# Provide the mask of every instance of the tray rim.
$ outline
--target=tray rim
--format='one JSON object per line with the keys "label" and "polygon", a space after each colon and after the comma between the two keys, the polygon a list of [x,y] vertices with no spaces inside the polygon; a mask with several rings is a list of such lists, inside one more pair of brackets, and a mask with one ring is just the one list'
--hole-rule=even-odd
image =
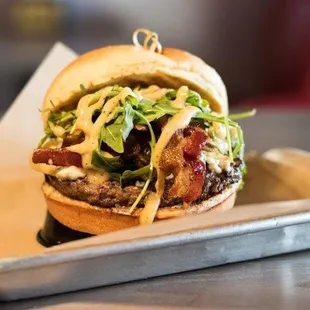
{"label": "tray rim", "polygon": [[30,268],[33,268],[62,263],[70,261],[75,261],[109,255],[116,255],[164,247],[169,246],[173,246],[198,242],[204,240],[210,240],[253,233],[282,227],[295,225],[310,222],[310,211],[300,210],[299,212],[262,219],[244,221],[240,223],[236,222],[227,225],[223,224],[218,226],[203,228],[200,227],[182,231],[173,232],[166,235],[142,236],[136,239],[111,242],[104,243],[75,248],[62,249],[58,251],[54,251],[39,253],[31,255],[15,257],[11,257],[0,259],[0,275],[8,272]]}

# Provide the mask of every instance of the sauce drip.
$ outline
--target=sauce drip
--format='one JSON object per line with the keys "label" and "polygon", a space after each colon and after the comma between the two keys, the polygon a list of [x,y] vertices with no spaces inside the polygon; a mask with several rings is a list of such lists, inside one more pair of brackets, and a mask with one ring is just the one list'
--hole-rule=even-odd
{"label": "sauce drip", "polygon": [[149,224],[153,222],[157,211],[159,207],[161,198],[164,192],[165,178],[164,174],[160,168],[160,163],[161,155],[173,135],[177,130],[185,128],[190,122],[193,117],[200,111],[198,108],[191,106],[187,106],[174,116],[172,118],[166,125],[163,130],[155,147],[153,159],[153,163],[154,167],[157,171],[157,181],[155,186],[156,190],[156,193],[150,193],[146,200],[144,208],[140,215],[140,219],[139,220],[141,224]]}

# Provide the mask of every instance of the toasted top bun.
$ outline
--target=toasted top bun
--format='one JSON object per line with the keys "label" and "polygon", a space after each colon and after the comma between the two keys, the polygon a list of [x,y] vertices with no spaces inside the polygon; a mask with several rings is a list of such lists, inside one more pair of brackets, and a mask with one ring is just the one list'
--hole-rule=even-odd
{"label": "toasted top bun", "polygon": [[170,48],[165,48],[159,53],[139,46],[131,45],[119,45],[100,48],[89,52],[78,57],[60,72],[47,91],[43,104],[43,119],[45,124],[50,111],[56,111],[70,106],[78,101],[82,96],[82,92],[80,86],[82,84],[88,92],[93,92],[105,86],[116,84],[123,86],[128,86],[142,84],[150,85],[155,84],[161,87],[176,88],[186,85],[191,89],[198,92],[204,99],[208,100],[213,110],[226,115],[228,114],[228,106],[226,88],[221,78],[218,73],[201,59],[189,53],[182,50]]}
{"label": "toasted top bun", "polygon": [[[139,225],[139,216],[141,212],[142,208],[137,208],[133,214],[128,214],[129,206],[109,208],[96,207],[85,202],[72,199],[63,195],[52,186],[45,182],[42,186],[42,190],[44,194],[48,209],[54,218],[64,225],[74,230],[91,234],[98,235],[134,226]],[[193,203],[187,207],[177,206],[159,208],[154,221],[169,219],[194,214],[199,214],[204,212],[217,211],[225,211],[233,208],[239,183],[235,183],[227,188],[219,194],[199,203]]]}

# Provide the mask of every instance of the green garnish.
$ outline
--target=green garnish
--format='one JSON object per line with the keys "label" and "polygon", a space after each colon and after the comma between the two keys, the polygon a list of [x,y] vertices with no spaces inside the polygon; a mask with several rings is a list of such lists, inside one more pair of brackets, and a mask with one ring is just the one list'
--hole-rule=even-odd
{"label": "green garnish", "polygon": [[236,128],[239,142],[236,146],[233,153],[233,157],[236,158],[244,146],[243,132],[242,131],[239,125],[238,125],[234,128]]}
{"label": "green garnish", "polygon": [[237,120],[251,117],[255,115],[257,111],[255,110],[257,109],[253,109],[250,111],[244,112],[236,114],[230,114],[229,116],[230,120]]}
{"label": "green garnish", "polygon": [[53,136],[52,134],[45,134],[45,135],[39,142],[37,147],[40,148],[42,147],[47,140]]}
{"label": "green garnish", "polygon": [[37,148],[41,148],[48,139],[55,139],[56,137],[52,130],[50,126],[50,124],[64,128],[64,129],[66,133],[70,133],[72,130],[74,126],[76,119],[76,110],[69,110],[71,111],[66,111],[56,112],[50,111],[47,123],[45,130],[45,135],[40,141]]}
{"label": "green garnish", "polygon": [[247,173],[247,166],[245,162],[244,161],[241,169],[242,180],[238,188],[238,191],[242,190],[244,188],[245,184],[244,178]]}
{"label": "green garnish", "polygon": [[117,118],[117,120],[118,121],[107,126],[103,126],[101,129],[100,141],[105,143],[112,149],[116,152],[120,154],[124,152],[124,149],[122,135],[118,134],[121,132],[122,124],[117,122],[119,122]]}
{"label": "green garnish", "polygon": [[153,170],[153,154],[156,142],[156,140],[154,132],[150,123],[142,114],[136,111],[135,112],[136,116],[145,121],[149,129],[149,130],[151,137],[150,145],[151,151],[151,156],[150,160],[149,167],[148,177],[140,193],[133,204],[129,210],[130,215],[135,209],[138,204],[145,194],[150,183],[152,178]]}
{"label": "green garnish", "polygon": [[234,156],[233,158],[232,147],[230,132],[228,121],[228,119],[226,118],[224,118],[224,122],[227,136],[227,140],[229,147],[229,156],[230,160],[233,160]]}
{"label": "green garnish", "polygon": [[110,157],[104,156],[103,152],[101,150],[97,149],[98,150],[93,151],[92,158],[92,163],[95,167],[103,169],[110,173],[113,172],[117,172],[121,169],[122,165],[122,162],[119,156],[117,157]]}
{"label": "green garnish", "polygon": [[197,107],[198,108],[204,113],[206,114],[211,112],[211,110],[209,106],[209,104],[207,100],[201,98],[201,97],[198,93],[193,91],[189,91],[189,95],[186,102],[192,105]]}
{"label": "green garnish", "polygon": [[122,175],[122,180],[130,179],[134,179],[134,178],[146,175],[149,172],[150,168],[150,164],[148,165],[136,170],[125,170]]}

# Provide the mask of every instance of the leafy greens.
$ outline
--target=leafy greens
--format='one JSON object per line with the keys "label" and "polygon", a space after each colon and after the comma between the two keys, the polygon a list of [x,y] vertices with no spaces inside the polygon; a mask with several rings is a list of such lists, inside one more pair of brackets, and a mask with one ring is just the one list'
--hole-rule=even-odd
{"label": "leafy greens", "polygon": [[[121,157],[125,150],[124,145],[135,125],[146,125],[151,136],[150,146],[152,154],[156,143],[155,136],[151,123],[156,120],[166,115],[173,116],[178,113],[180,109],[173,107],[171,103],[177,96],[177,90],[170,90],[161,99],[152,101],[141,97],[133,93],[127,96],[118,106],[113,113],[110,122],[102,126],[98,140],[98,148],[92,152],[92,163],[95,167],[103,169],[113,174],[114,178],[120,181],[141,177],[147,180],[142,191],[143,196],[150,181],[153,168],[151,159],[149,164],[137,170],[125,170]],[[185,105],[191,105],[197,107],[200,111],[193,119],[194,122],[205,123],[207,128],[214,122],[222,123],[225,126],[227,134],[228,152],[231,160],[237,157],[243,150],[244,144],[242,131],[239,125],[232,120],[253,116],[255,114],[255,110],[243,113],[231,115],[227,117],[218,114],[211,111],[208,101],[204,99],[196,92],[189,90]],[[45,130],[45,135],[38,144],[41,148],[47,140],[56,138],[49,124],[60,126],[69,134],[73,132],[76,120],[76,110],[51,112]],[[100,100],[103,89],[102,89],[90,95],[89,107]],[[106,101],[118,95],[123,88],[115,84],[105,100]],[[94,111],[91,121],[95,122],[102,112],[102,108]],[[237,135],[237,139],[233,141],[230,135],[230,128],[236,128]],[[108,154],[102,151],[104,145],[108,146],[112,152]],[[80,86],[82,94],[86,94],[86,88],[81,84]],[[133,208],[139,203],[137,202]]]}
{"label": "leafy greens", "polygon": [[48,118],[47,125],[45,129],[45,135],[40,141],[37,148],[41,148],[47,140],[52,138],[56,138],[56,137],[51,127],[51,124],[55,126],[59,126],[63,128],[64,129],[66,133],[70,133],[72,129],[74,126],[76,119],[76,110],[72,110],[68,111],[54,112],[51,111]]}

